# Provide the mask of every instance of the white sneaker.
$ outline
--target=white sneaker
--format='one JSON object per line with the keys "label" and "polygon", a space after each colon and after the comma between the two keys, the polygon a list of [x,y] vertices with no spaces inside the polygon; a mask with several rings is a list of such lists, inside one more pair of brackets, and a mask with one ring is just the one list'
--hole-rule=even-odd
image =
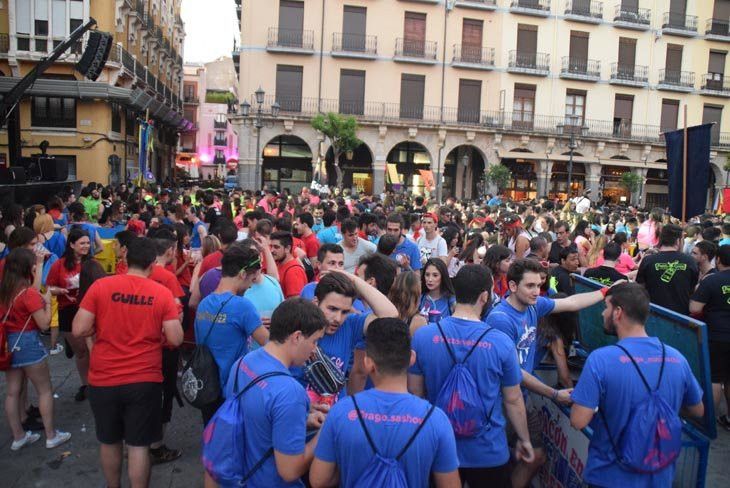
{"label": "white sneaker", "polygon": [[40,434],[31,432],[32,431],[27,431],[22,439],[18,441],[13,441],[11,445],[11,451],[17,451],[26,446],[34,443],[40,439]]}
{"label": "white sneaker", "polygon": [[64,346],[60,344],[57,344],[55,347],[49,350],[50,355],[56,355],[64,351]]}
{"label": "white sneaker", "polygon": [[46,448],[51,449],[57,447],[66,442],[71,438],[71,433],[62,431],[56,430],[55,435],[52,439],[46,439]]}

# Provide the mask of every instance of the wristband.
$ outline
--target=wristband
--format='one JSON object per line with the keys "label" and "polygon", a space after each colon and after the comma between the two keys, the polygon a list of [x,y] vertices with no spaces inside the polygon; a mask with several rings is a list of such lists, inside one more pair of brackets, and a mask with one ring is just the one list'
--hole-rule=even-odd
{"label": "wristband", "polygon": [[556,401],[559,394],[559,390],[555,389],[552,395],[552,400]]}
{"label": "wristband", "polygon": [[604,287],[600,289],[600,293],[601,292],[603,297],[605,298],[606,297],[609,290],[609,288],[608,287]]}

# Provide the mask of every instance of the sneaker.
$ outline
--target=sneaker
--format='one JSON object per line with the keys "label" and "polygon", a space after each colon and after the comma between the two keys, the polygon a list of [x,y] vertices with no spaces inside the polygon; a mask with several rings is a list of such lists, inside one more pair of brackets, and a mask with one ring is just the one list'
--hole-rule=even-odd
{"label": "sneaker", "polygon": [[37,431],[44,430],[44,426],[40,418],[34,417],[28,417],[25,422],[22,422],[22,426],[25,431]]}
{"label": "sneaker", "polygon": [[57,345],[53,348],[49,350],[50,355],[56,355],[64,351],[64,346],[60,344],[55,344]]}
{"label": "sneaker", "polygon": [[81,402],[85,400],[86,398],[86,393],[87,385],[83,385],[81,386],[80,386],[77,392],[74,397],[75,401],[77,402]]}
{"label": "sneaker", "polygon": [[71,433],[62,431],[56,430],[55,435],[52,439],[46,439],[46,449],[52,449],[59,446],[64,443],[68,441],[71,437]]}
{"label": "sneaker", "polygon": [[717,420],[718,424],[723,427],[726,431],[730,431],[730,418],[726,415],[724,415],[717,418]]}
{"label": "sneaker", "polygon": [[24,438],[18,441],[13,441],[11,445],[11,451],[17,451],[26,446],[34,443],[40,439],[41,436],[42,435],[28,431],[25,434]]}
{"label": "sneaker", "polygon": [[168,448],[166,445],[162,445],[162,446],[156,449],[150,449],[151,464],[156,465],[165,463],[173,461],[181,457],[182,451]]}

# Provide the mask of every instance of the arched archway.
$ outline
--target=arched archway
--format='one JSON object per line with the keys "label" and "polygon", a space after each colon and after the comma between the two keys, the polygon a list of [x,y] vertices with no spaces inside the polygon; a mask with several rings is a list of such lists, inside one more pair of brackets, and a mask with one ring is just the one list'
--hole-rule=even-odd
{"label": "arched archway", "polygon": [[[550,178],[550,185],[548,193],[550,198],[558,198],[564,202],[576,195],[581,195],[585,187],[586,168],[584,164],[580,162],[573,162],[570,178],[571,180],[569,189],[569,161],[555,161],[553,163]],[[573,156],[582,157],[580,153],[574,152]],[[565,153],[562,155],[569,155],[569,153]]]}
{"label": "arched archway", "polygon": [[302,187],[310,185],[312,178],[312,151],[308,144],[301,138],[291,135],[280,135],[270,140],[263,148],[262,161],[261,183],[271,189],[282,190],[287,187],[292,194],[299,193]]}
{"label": "arched archway", "polygon": [[[372,194],[373,190],[373,159],[372,152],[366,144],[364,142],[349,154],[343,154],[340,159],[340,169],[342,172],[342,188],[350,188],[355,190],[359,193]],[[332,188],[339,186],[337,183],[337,170],[334,160],[334,152],[331,146],[327,152],[325,158],[325,167],[327,178],[327,184]]]}
{"label": "arched archway", "polygon": [[[626,204],[630,203],[631,195],[629,191],[621,183],[621,178],[623,173],[632,171],[630,167],[617,165],[620,163],[614,164],[606,164],[602,165],[601,172],[600,186],[602,190],[602,197],[607,201],[616,204]],[[628,160],[628,158],[621,156],[613,156],[611,160]]]}
{"label": "arched archway", "polygon": [[[653,208],[665,208],[669,206],[668,189],[668,169],[660,169],[652,168],[647,170],[645,189],[646,198],[643,206],[648,209]],[[656,161],[666,163],[666,160],[662,159]]]}
{"label": "arched archway", "polygon": [[515,148],[510,152],[517,153],[525,153],[525,158],[503,158],[500,163],[507,167],[510,171],[512,177],[508,186],[504,191],[505,195],[514,200],[527,200],[536,198],[537,194],[537,185],[536,160],[531,157],[532,151],[522,148]]}
{"label": "arched archway", "polygon": [[386,189],[396,191],[409,191],[414,194],[422,195],[427,188],[424,187],[425,179],[421,171],[428,172],[433,180],[433,175],[431,172],[431,163],[432,159],[430,154],[426,147],[417,142],[407,141],[403,141],[394,146],[390,151],[386,159],[387,163],[386,167],[387,171],[386,178]]}
{"label": "arched archway", "polygon": [[483,178],[485,166],[485,160],[480,150],[473,146],[469,145],[460,145],[451,150],[446,157],[444,164],[443,198],[452,197],[464,199],[473,199],[481,196],[484,192],[484,183]]}

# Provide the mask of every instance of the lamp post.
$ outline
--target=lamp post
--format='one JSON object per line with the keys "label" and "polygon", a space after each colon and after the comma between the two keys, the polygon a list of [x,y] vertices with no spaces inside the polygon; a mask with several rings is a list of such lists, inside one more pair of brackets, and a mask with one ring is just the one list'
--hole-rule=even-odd
{"label": "lamp post", "polygon": [[257,132],[256,147],[255,185],[261,185],[260,170],[261,159],[260,140],[260,131],[265,126],[264,117],[269,115],[273,118],[277,118],[280,111],[280,105],[275,101],[271,106],[270,112],[264,111],[262,107],[265,99],[265,92],[260,86],[255,92],[255,100],[257,105],[255,114],[253,119],[249,119],[251,108],[251,104],[246,100],[240,105],[243,118],[245,125],[249,124],[256,128]]}
{"label": "lamp post", "polygon": [[578,142],[576,139],[576,129],[580,130],[582,136],[587,127],[583,125],[579,126],[580,116],[573,114],[565,116],[570,120],[570,124],[559,124],[558,128],[562,133],[564,128],[570,127],[569,141],[568,145],[569,151],[568,176],[567,199],[570,199],[572,191],[572,182],[573,162],[574,152],[578,147]]}

